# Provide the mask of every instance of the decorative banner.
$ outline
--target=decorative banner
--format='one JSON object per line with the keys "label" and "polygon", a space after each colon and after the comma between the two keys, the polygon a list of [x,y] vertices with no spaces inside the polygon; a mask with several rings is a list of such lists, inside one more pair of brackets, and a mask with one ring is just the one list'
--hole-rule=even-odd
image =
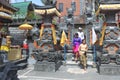
{"label": "decorative banner", "polygon": [[53,24],[51,25],[52,33],[53,37],[54,45],[57,44],[56,36],[56,32],[55,27]]}
{"label": "decorative banner", "polygon": [[100,39],[100,44],[99,42],[100,46],[103,45],[103,41],[105,34],[106,27],[106,23],[104,23],[103,26],[103,28],[101,32],[102,35]]}
{"label": "decorative banner", "polygon": [[44,28],[44,24],[41,25],[40,34],[40,41],[42,38],[42,36]]}
{"label": "decorative banner", "polygon": [[120,10],[120,4],[101,4],[96,12],[96,16],[97,15],[99,14],[101,10]]}
{"label": "decorative banner", "polygon": [[95,32],[94,27],[92,27],[92,44],[96,44],[95,43],[97,40],[97,36]]}
{"label": "decorative banner", "polygon": [[66,43],[67,39],[66,33],[64,31],[64,29],[61,36],[60,44],[63,48]]}
{"label": "decorative banner", "polygon": [[0,12],[0,16],[5,18],[12,19],[12,16],[4,12]]}
{"label": "decorative banner", "polygon": [[34,12],[41,15],[48,14],[55,14],[60,17],[61,15],[59,11],[55,8],[51,8],[49,9],[44,9],[46,10],[42,9],[37,9],[33,10],[36,11]]}

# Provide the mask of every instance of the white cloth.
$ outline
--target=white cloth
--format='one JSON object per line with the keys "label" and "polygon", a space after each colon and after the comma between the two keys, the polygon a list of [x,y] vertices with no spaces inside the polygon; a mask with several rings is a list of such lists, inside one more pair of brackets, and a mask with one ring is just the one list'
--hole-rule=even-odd
{"label": "white cloth", "polygon": [[92,44],[94,44],[97,40],[97,36],[95,32],[94,27],[92,27]]}
{"label": "white cloth", "polygon": [[27,44],[27,40],[26,38],[23,42],[23,44]]}
{"label": "white cloth", "polygon": [[82,38],[80,39],[83,40],[84,38],[84,33],[82,32],[78,32],[78,37]]}

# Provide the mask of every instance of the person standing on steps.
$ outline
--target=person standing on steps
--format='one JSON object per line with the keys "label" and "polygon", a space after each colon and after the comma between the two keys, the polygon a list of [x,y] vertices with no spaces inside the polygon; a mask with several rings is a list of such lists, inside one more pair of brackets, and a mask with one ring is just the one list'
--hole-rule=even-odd
{"label": "person standing on steps", "polygon": [[75,33],[73,40],[73,52],[75,57],[74,58],[76,62],[77,62],[79,54],[78,47],[79,49],[79,45],[82,43],[82,39],[81,41],[80,37],[78,37],[78,33]]}
{"label": "person standing on steps", "polygon": [[[29,58],[29,47],[27,39],[26,38],[23,42],[23,48],[22,52],[24,52],[25,51],[26,54],[26,58]],[[23,54],[24,54],[25,53],[23,53]],[[23,51],[23,50],[24,50],[24,51]]]}
{"label": "person standing on steps", "polygon": [[81,40],[85,39],[84,31],[83,33],[81,26],[80,28],[79,26],[78,30],[77,34],[78,32],[78,37],[82,38],[81,39]]}
{"label": "person standing on steps", "polygon": [[82,44],[80,44],[79,49],[80,61],[80,62],[82,65],[84,69],[84,71],[86,71],[87,63],[87,59],[86,52],[88,49],[88,47],[84,38],[82,41]]}

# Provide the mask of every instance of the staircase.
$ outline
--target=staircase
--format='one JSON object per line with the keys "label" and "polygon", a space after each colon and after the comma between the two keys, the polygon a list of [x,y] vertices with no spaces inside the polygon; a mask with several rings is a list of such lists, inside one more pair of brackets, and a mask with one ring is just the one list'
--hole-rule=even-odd
{"label": "staircase", "polygon": [[[78,66],[80,62],[78,61],[76,62],[72,60],[73,54],[72,50],[67,50],[66,56],[66,60],[64,61],[65,65],[76,66]],[[87,65],[89,66],[93,66],[93,53],[92,49],[88,49],[87,54]],[[64,53],[64,55],[65,55],[65,54]]]}
{"label": "staircase", "polygon": [[67,56],[66,65],[74,66],[78,66],[79,65],[79,61],[77,61],[77,62],[72,60],[73,56],[73,53],[67,53]]}
{"label": "staircase", "polygon": [[[58,71],[59,72],[69,73],[74,74],[82,74],[86,73],[83,69],[82,65],[80,65],[80,61],[76,61],[78,62],[72,60],[73,55],[72,50],[68,50],[66,54],[66,60],[63,61],[63,64]],[[90,66],[94,65],[89,63],[92,63],[93,59],[91,56],[92,51],[91,53],[89,50],[88,55],[89,57],[87,65],[88,64],[89,65],[87,69],[92,67],[90,67]],[[64,55],[63,54],[63,56],[64,56]]]}

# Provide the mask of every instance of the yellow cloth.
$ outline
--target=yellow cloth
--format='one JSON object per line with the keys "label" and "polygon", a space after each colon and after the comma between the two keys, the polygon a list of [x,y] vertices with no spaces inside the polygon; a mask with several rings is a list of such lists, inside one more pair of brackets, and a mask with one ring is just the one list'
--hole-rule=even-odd
{"label": "yellow cloth", "polygon": [[64,30],[63,30],[61,38],[60,44],[62,47],[66,44],[67,38],[66,34],[65,34]]}
{"label": "yellow cloth", "polygon": [[53,41],[54,41],[54,45],[57,44],[56,36],[56,32],[55,27],[53,24],[51,27],[52,31]]}
{"label": "yellow cloth", "polygon": [[42,24],[40,31],[40,41],[42,38],[43,31],[44,29],[44,25]]}
{"label": "yellow cloth", "polygon": [[34,12],[41,15],[48,14],[49,15],[50,14],[54,14],[60,17],[61,15],[59,11],[55,8],[52,8],[48,9],[37,9],[33,10],[36,11]]}
{"label": "yellow cloth", "polygon": [[114,9],[112,10],[120,9],[120,4],[102,4],[98,7],[100,7],[100,9],[105,10],[109,10]]}
{"label": "yellow cloth", "polygon": [[106,27],[106,23],[104,23],[103,26],[102,32],[101,33],[102,35],[100,39],[100,43],[99,43],[101,47],[103,44],[103,42],[105,34]]}
{"label": "yellow cloth", "polygon": [[96,17],[100,12],[100,8],[98,8],[98,9],[95,14],[96,14]]}
{"label": "yellow cloth", "polygon": [[4,45],[2,45],[0,50],[6,51],[10,51],[9,50],[8,46]]}
{"label": "yellow cloth", "polygon": [[120,9],[120,4],[101,4],[96,12],[96,16],[97,15],[99,14],[101,10],[116,10]]}

